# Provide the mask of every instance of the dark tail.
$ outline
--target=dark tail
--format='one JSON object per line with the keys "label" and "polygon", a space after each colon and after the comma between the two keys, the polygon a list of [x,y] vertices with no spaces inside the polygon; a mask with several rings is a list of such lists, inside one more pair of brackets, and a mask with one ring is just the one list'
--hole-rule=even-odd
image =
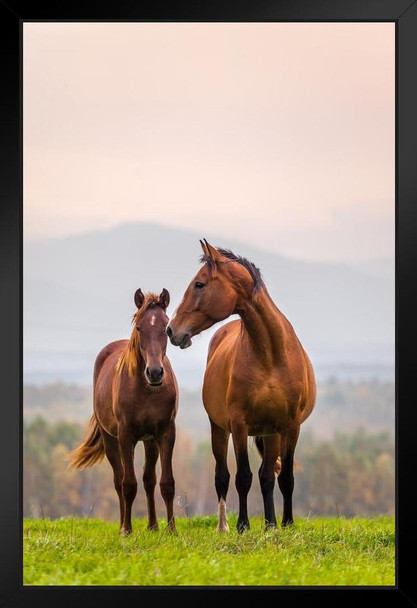
{"label": "dark tail", "polygon": [[[259,453],[263,458],[264,449],[264,445],[262,436],[255,436],[254,438],[256,447],[257,447]],[[277,477],[280,473],[281,469],[281,459],[279,456],[274,467]]]}
{"label": "dark tail", "polygon": [[89,426],[87,435],[82,444],[69,454],[69,468],[84,469],[90,467],[103,460],[105,453],[102,437],[94,413],[89,422]]}

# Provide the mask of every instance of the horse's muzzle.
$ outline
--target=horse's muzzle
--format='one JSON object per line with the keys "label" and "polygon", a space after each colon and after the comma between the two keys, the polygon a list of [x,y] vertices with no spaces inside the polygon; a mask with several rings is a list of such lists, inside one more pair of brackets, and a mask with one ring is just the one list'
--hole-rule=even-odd
{"label": "horse's muzzle", "polygon": [[191,346],[192,343],[190,334],[186,333],[185,333],[181,340],[179,344],[180,349],[185,349]]}
{"label": "horse's muzzle", "polygon": [[155,367],[146,367],[145,373],[148,383],[152,386],[161,386],[163,379],[164,371],[163,367],[157,366]]}
{"label": "horse's muzzle", "polygon": [[182,349],[188,348],[192,343],[191,339],[191,335],[187,332],[180,334],[174,334],[172,328],[168,326],[166,332],[171,342],[174,346],[178,346]]}

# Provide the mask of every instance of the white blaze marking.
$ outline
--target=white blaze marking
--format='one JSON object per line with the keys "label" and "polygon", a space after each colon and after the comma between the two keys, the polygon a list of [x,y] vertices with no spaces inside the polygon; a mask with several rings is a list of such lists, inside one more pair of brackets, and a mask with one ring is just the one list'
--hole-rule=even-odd
{"label": "white blaze marking", "polygon": [[156,316],[154,315],[152,315],[150,325],[153,326],[155,325]]}

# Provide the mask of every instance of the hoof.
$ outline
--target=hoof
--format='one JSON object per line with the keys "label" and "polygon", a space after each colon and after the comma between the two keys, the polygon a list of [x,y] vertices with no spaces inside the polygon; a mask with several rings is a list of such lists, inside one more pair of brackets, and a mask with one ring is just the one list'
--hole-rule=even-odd
{"label": "hoof", "polygon": [[295,522],[291,519],[292,520],[282,521],[281,526],[283,528],[290,526],[292,526],[294,523]]}
{"label": "hoof", "polygon": [[216,528],[216,531],[219,533],[228,533],[229,531],[229,526],[227,522],[221,526],[219,524]]}
{"label": "hoof", "polygon": [[246,531],[250,529],[250,525],[249,522],[238,522],[236,527],[239,534],[241,534]]}
{"label": "hoof", "polygon": [[156,524],[149,525],[147,526],[147,530],[154,532],[157,532],[159,530],[159,526],[158,523],[154,523]]}
{"label": "hoof", "polygon": [[132,529],[127,529],[121,528],[119,532],[121,536],[128,536],[132,534]]}

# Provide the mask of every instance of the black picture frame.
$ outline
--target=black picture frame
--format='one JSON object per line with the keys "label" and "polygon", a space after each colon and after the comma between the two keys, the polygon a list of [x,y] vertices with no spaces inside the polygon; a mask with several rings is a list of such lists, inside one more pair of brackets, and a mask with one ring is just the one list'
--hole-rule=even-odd
{"label": "black picture frame", "polygon": [[[0,603],[8,608],[27,606],[35,602],[44,607],[75,604],[80,608],[95,605],[106,607],[122,602],[153,602],[209,605],[222,598],[229,602],[256,601],[289,602],[299,604],[310,602],[325,607],[341,602],[371,603],[401,606],[417,605],[417,591],[415,583],[415,549],[417,542],[417,522],[414,493],[417,474],[416,408],[414,395],[416,359],[412,350],[416,335],[417,299],[413,287],[417,266],[416,228],[417,224],[417,80],[415,76],[417,61],[417,0],[259,0],[255,2],[181,2],[164,6],[156,2],[133,3],[126,0],[113,3],[74,0],[70,4],[35,1],[31,4],[12,0],[0,0],[0,44],[1,78],[0,113],[1,273],[1,393],[0,486],[1,490]],[[22,167],[22,25],[28,21],[175,21],[390,22],[395,23],[396,48],[396,367],[396,585],[392,587],[77,587],[23,586],[22,557],[23,534],[22,527],[22,249],[23,204]]]}

